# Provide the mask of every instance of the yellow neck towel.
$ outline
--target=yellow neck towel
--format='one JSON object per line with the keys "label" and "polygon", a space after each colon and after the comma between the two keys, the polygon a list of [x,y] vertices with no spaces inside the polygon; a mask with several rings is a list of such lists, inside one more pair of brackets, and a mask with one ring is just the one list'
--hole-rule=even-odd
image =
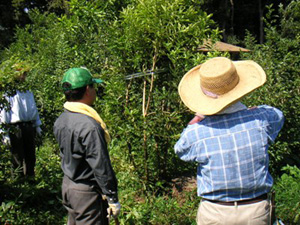
{"label": "yellow neck towel", "polygon": [[64,107],[66,109],[70,111],[79,113],[84,114],[91,117],[97,121],[101,126],[103,129],[105,133],[105,139],[108,144],[111,140],[111,138],[106,125],[97,112],[91,107],[83,103],[77,102],[65,102]]}

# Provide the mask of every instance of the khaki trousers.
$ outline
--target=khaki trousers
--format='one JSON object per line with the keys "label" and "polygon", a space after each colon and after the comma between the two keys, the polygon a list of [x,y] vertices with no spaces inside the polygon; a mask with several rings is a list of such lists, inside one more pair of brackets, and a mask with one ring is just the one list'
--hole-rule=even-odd
{"label": "khaki trousers", "polygon": [[226,206],[210,202],[205,200],[201,201],[197,214],[197,225],[270,225],[270,209],[271,205],[269,200],[264,200],[256,203],[241,205],[230,206]]}

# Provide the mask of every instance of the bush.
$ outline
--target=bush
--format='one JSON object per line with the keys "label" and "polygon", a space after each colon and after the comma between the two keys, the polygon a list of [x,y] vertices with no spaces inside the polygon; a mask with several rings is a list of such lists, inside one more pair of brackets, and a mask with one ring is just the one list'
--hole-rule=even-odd
{"label": "bush", "polygon": [[287,166],[282,168],[282,170],[284,173],[276,182],[274,188],[275,192],[276,212],[277,217],[282,219],[285,224],[300,224],[300,169],[295,166]]}
{"label": "bush", "polygon": [[[14,91],[18,86],[12,79],[14,74],[10,67],[17,61],[28,61],[32,66],[27,83],[23,88],[30,88],[35,95],[43,124],[42,128],[46,139],[38,154],[37,175],[38,184],[20,183],[9,176],[9,152],[3,148],[0,160],[0,171],[1,190],[5,198],[1,210],[1,223],[9,220],[16,224],[62,224],[65,220],[65,213],[60,202],[60,186],[62,173],[59,167],[58,149],[53,139],[52,128],[54,121],[62,110],[64,98],[60,88],[60,81],[64,72],[71,67],[86,66],[96,76],[101,76],[106,82],[106,96],[96,101],[96,108],[110,129],[113,139],[109,147],[113,164],[120,182],[120,196],[124,211],[120,219],[122,223],[143,224],[193,223],[198,202],[193,192],[185,197],[190,200],[182,204],[169,195],[171,179],[188,171],[195,171],[195,165],[189,165],[180,161],[174,153],[173,147],[180,133],[192,116],[191,112],[181,102],[177,92],[177,86],[182,76],[192,67],[211,57],[222,55],[218,52],[212,52],[205,55],[197,52],[197,48],[206,38],[219,39],[219,30],[207,14],[200,9],[196,1],[180,0],[123,0],[124,6],[118,1],[93,1],[71,0],[68,13],[59,17],[53,14],[30,11],[32,23],[23,29],[17,29],[15,42],[1,54],[0,78],[1,94]],[[292,1],[293,7],[288,7],[288,11],[283,10],[281,27],[276,27],[272,22],[273,17],[267,17],[266,43],[258,46],[250,35],[245,39],[247,46],[254,51],[243,55],[244,59],[252,59],[261,64],[269,77],[266,85],[244,99],[248,105],[269,104],[280,108],[285,114],[286,122],[277,142],[270,149],[272,174],[277,177],[282,173],[281,166],[288,164],[299,164],[299,121],[300,83],[299,32],[288,32],[298,20],[291,20],[290,16],[297,18],[298,1]],[[289,214],[293,218],[285,220],[290,221],[296,219],[296,214]],[[44,205],[34,204],[42,198]],[[0,99],[0,108],[7,104]],[[181,215],[187,211],[192,213],[188,215]]]}
{"label": "bush", "polygon": [[10,167],[3,164],[3,155],[9,156],[11,154],[7,149],[1,156],[1,168],[2,174],[0,175],[1,191],[0,224],[41,224],[62,225],[66,220],[66,211],[63,207],[61,201],[61,190],[62,172],[60,168],[60,160],[57,154],[53,152],[54,146],[51,141],[45,141],[44,145],[37,153],[37,164],[35,169],[36,173],[35,180],[29,179],[13,178],[15,177],[10,176]]}
{"label": "bush", "polygon": [[112,146],[117,145],[122,149],[122,153],[132,164],[140,179],[147,183],[146,188],[155,187],[156,183],[161,180],[167,181],[180,171],[192,168],[179,161],[174,153],[173,147],[180,133],[191,115],[184,105],[180,101],[177,91],[177,86],[183,74],[196,64],[204,60],[207,56],[196,53],[198,47],[207,37],[217,38],[219,34],[218,29],[210,29],[215,25],[209,16],[192,2],[183,0],[160,0],[156,1],[148,0],[134,1],[120,13],[120,19],[116,21],[110,32],[110,36],[115,38],[109,41],[111,56],[110,61],[111,67],[104,71],[103,77],[108,81],[105,105],[101,105],[100,110],[106,118],[107,123],[110,127],[116,140]]}
{"label": "bush", "polygon": [[[260,64],[266,72],[267,76],[267,81],[264,86],[245,98],[245,100],[249,105],[268,104],[276,107],[283,111],[285,118],[285,124],[276,141],[275,145],[271,146],[269,150],[271,157],[271,169],[274,176],[281,174],[281,168],[287,164],[292,165],[300,165],[300,159],[299,155],[300,143],[299,139],[300,133],[299,127],[300,125],[300,111],[298,110],[300,106],[300,78],[299,74],[300,70],[300,35],[286,37],[285,32],[287,23],[281,23],[281,27],[276,27],[273,18],[280,18],[282,22],[286,20],[284,16],[274,17],[271,8],[266,20],[267,26],[265,31],[266,33],[266,43],[259,45],[255,45],[250,35],[246,38],[247,46],[252,47],[252,53],[243,55],[246,59],[252,59]],[[292,1],[291,5],[296,3],[300,6],[300,1]],[[283,8],[280,12],[285,15]],[[287,10],[292,10],[288,5]],[[298,8],[294,7],[295,11]],[[293,15],[291,12],[289,16]]]}

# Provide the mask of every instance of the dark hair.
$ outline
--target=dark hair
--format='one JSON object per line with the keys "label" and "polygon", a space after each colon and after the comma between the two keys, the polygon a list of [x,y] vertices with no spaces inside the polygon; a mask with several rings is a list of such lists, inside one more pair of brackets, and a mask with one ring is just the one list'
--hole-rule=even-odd
{"label": "dark hair", "polygon": [[[67,101],[76,101],[82,99],[82,97],[83,97],[86,90],[87,85],[83,87],[77,88],[78,89],[69,90],[65,90],[64,93]],[[71,87],[71,84],[67,82],[64,82],[62,85],[63,89],[67,89]],[[93,87],[93,84],[91,84],[87,86]]]}

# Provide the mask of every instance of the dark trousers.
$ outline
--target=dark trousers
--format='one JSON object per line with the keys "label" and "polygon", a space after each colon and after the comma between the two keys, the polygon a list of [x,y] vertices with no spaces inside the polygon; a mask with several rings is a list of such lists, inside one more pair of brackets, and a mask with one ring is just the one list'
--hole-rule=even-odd
{"label": "dark trousers", "polygon": [[62,186],[62,192],[63,206],[67,209],[68,213],[68,221],[67,225],[108,225],[107,211],[108,205],[107,201],[102,199],[101,195],[93,185],[86,184],[80,183],[76,183],[69,179],[68,177],[64,176]]}
{"label": "dark trousers", "polygon": [[11,131],[9,135],[11,143],[11,148],[10,148],[12,156],[12,160],[13,168],[18,171],[20,175],[34,176],[34,169],[36,161],[35,148],[35,142],[36,130],[31,122],[19,122],[21,123],[12,124]]}

